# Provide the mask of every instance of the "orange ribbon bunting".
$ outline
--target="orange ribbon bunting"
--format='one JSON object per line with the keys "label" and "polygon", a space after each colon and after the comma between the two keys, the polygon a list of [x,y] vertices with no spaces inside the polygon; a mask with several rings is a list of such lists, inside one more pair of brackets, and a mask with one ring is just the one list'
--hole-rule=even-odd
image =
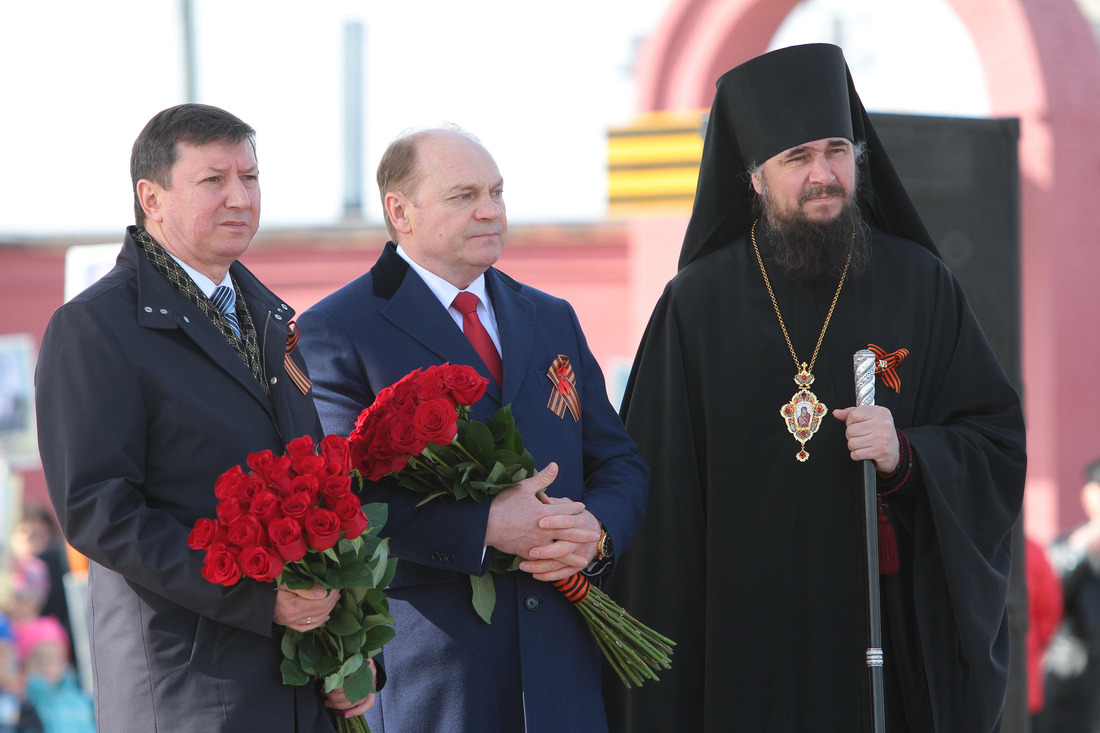
{"label": "orange ribbon bunting", "polygon": [[553,362],[547,372],[548,377],[554,386],[547,405],[560,418],[564,419],[564,415],[567,408],[572,415],[575,422],[579,422],[579,418],[581,414],[579,400],[575,385],[576,378],[568,357],[559,354]]}
{"label": "orange ribbon bunting", "polygon": [[291,354],[298,344],[299,336],[296,323],[292,321],[288,323],[287,343],[285,352],[284,363],[288,375],[294,383],[300,390],[304,394],[308,393],[311,386],[311,380],[307,377],[293,360]]}
{"label": "orange ribbon bunting", "polygon": [[881,376],[883,383],[900,394],[900,377],[896,370],[909,354],[909,350],[904,348],[888,353],[883,349],[873,344],[869,344],[868,349],[876,355],[876,366],[875,373]]}

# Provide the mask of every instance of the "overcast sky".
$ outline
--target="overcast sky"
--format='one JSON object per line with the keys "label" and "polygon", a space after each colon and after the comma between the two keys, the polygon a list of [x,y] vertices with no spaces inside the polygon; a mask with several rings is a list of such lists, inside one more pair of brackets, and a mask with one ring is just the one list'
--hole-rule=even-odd
{"label": "overcast sky", "polygon": [[[552,6],[520,0],[480,0],[476,2],[345,0],[192,0],[197,54],[196,101],[222,106],[256,127],[263,193],[262,227],[335,224],[342,216],[344,192],[343,37],[348,20],[363,22],[365,43],[364,184],[367,221],[381,222],[373,174],[383,148],[404,129],[452,122],[477,135],[493,153],[503,173],[512,223],[599,221],[606,211],[606,128],[628,123],[636,111],[632,69],[639,41],[658,24],[668,5],[667,0],[558,0]],[[40,235],[102,235],[114,239],[133,218],[128,163],[132,141],[149,118],[159,110],[186,100],[181,0],[38,0],[0,3],[0,241]],[[988,105],[972,45],[945,0],[813,0],[800,6],[777,36],[772,46],[819,40],[841,43],[866,106],[875,111],[981,115]],[[921,27],[934,28],[941,68],[931,67]]]}

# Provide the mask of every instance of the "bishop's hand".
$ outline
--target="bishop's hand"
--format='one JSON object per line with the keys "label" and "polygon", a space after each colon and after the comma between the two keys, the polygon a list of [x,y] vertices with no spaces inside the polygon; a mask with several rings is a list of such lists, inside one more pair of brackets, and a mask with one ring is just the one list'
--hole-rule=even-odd
{"label": "bishop's hand", "polygon": [[888,409],[881,406],[872,405],[833,410],[833,416],[845,422],[847,443],[851,457],[854,461],[873,460],[879,473],[888,474],[896,470],[900,460],[900,447],[892,415]]}

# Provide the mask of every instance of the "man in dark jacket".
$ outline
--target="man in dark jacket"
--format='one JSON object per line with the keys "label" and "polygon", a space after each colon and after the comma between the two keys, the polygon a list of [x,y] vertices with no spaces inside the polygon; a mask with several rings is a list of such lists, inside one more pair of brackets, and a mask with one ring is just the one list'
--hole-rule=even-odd
{"label": "man in dark jacket", "polygon": [[[54,313],[44,336],[36,376],[39,441],[49,491],[63,532],[72,546],[90,559],[88,607],[99,731],[268,731],[328,733],[334,729],[317,688],[282,685],[276,623],[301,631],[324,624],[338,597],[319,588],[294,591],[246,579],[228,588],[208,582],[202,577],[203,554],[188,548],[187,537],[197,518],[215,516],[214,483],[221,473],[265,448],[280,454],[288,440],[303,435],[321,436],[307,381],[290,378],[301,359],[286,352],[292,311],[238,262],[256,232],[261,206],[253,128],[223,110],[189,103],[157,113],[135,141],[131,164],[137,224],[128,228],[115,269]],[[338,690],[329,695],[329,704],[357,715],[371,705],[371,697],[354,706]]]}

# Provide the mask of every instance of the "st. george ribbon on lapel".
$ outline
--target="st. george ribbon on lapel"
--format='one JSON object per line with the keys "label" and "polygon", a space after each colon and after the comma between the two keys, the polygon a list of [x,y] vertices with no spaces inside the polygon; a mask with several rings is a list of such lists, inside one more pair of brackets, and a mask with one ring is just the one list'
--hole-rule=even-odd
{"label": "st. george ribbon on lapel", "polygon": [[577,423],[581,413],[578,394],[575,386],[576,378],[572,367],[567,356],[559,354],[552,363],[547,372],[548,377],[554,386],[547,407],[556,413],[558,417],[564,419],[564,414],[567,407],[573,418]]}

